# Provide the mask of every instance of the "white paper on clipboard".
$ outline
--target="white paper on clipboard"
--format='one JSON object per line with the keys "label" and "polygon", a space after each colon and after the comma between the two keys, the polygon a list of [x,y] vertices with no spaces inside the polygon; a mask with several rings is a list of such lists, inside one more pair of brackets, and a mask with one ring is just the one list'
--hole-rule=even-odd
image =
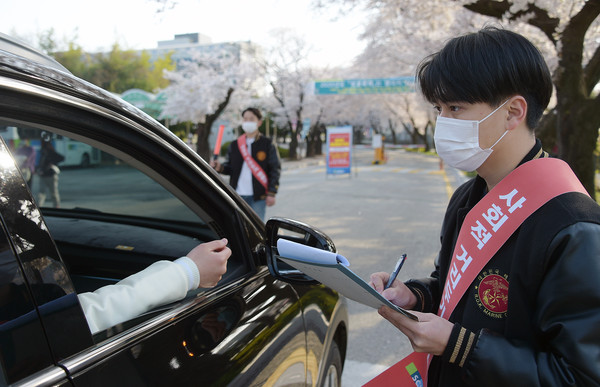
{"label": "white paper on clipboard", "polygon": [[385,305],[418,322],[418,317],[395,305],[381,295],[367,283],[349,269],[349,261],[344,257],[338,254],[300,244],[284,239],[279,239],[277,243],[278,255],[281,260],[307,275],[342,294],[346,297],[360,303],[377,309]]}

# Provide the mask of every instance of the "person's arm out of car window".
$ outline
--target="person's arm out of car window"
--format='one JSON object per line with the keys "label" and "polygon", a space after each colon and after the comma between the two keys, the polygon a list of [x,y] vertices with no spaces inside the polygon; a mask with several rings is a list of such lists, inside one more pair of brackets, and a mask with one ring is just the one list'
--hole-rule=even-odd
{"label": "person's arm out of car window", "polygon": [[216,285],[226,271],[227,261],[231,254],[231,250],[227,246],[227,239],[221,239],[201,244],[190,251],[187,255],[172,262],[165,260],[156,262],[145,269],[122,280],[116,284],[102,287],[93,292],[80,293],[78,297],[92,333],[106,329],[117,324],[131,319],[156,307],[185,298],[188,291],[201,287],[212,287]]}

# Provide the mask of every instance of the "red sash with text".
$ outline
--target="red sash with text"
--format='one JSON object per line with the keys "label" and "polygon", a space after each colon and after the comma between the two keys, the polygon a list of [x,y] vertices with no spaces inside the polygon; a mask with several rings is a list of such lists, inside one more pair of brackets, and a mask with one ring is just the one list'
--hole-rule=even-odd
{"label": "red sash with text", "polygon": [[238,147],[240,152],[246,163],[250,169],[253,175],[265,189],[268,192],[268,179],[266,174],[264,170],[260,166],[251,156],[248,150],[246,143],[246,135],[244,134],[238,138]]}
{"label": "red sash with text", "polygon": [[[507,176],[477,203],[468,213],[460,230],[445,283],[438,312],[439,316],[448,319],[462,297],[480,272],[501,247],[528,217],[551,199],[565,193],[576,192],[588,194],[568,165],[563,160],[552,158],[539,158],[522,164]],[[395,385],[400,386],[427,386],[427,371],[431,355],[413,352],[365,385],[370,387]]]}

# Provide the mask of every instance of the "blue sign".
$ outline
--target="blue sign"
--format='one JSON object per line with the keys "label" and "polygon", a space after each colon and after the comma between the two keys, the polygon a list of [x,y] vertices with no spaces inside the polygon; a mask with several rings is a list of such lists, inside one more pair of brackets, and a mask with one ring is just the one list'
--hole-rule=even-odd
{"label": "blue sign", "polygon": [[369,94],[398,93],[414,92],[415,77],[405,77],[387,78],[365,79],[329,80],[315,82],[314,93],[317,95],[338,95]]}

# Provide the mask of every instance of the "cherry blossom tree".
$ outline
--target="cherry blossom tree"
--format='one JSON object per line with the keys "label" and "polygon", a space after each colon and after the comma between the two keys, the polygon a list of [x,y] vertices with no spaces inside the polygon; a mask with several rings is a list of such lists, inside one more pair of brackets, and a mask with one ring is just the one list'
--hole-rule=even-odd
{"label": "cherry blossom tree", "polygon": [[430,0],[426,2],[418,0],[316,0],[314,6],[364,7],[370,14],[362,37],[369,42],[362,56],[363,61],[370,61],[371,70],[385,71],[397,66],[414,72],[414,67],[423,57],[438,50],[448,38],[479,29],[484,25],[496,23],[521,33],[533,41],[543,53],[552,71],[556,97],[536,132],[543,140],[548,150],[556,149],[557,155],[569,163],[590,194],[595,191],[593,154],[597,145],[600,123],[599,94],[594,90],[600,79],[600,0],[474,0]]}
{"label": "cherry blossom tree", "polygon": [[600,0],[554,1],[546,0],[533,3],[520,0],[498,2],[486,0],[480,0],[475,2],[465,4],[464,7],[474,12],[514,24],[522,23],[537,28],[553,46],[556,51],[556,59],[552,61],[553,67],[553,80],[556,91],[556,105],[545,117],[543,130],[556,130],[558,137],[558,156],[569,163],[589,193],[593,196],[595,191],[595,169],[593,155],[597,145],[600,122],[600,98],[594,90],[600,79]]}
{"label": "cherry blossom tree", "polygon": [[307,61],[307,55],[310,49],[303,37],[300,36],[290,29],[277,29],[272,32],[273,42],[266,60],[263,64],[272,92],[272,97],[266,102],[270,109],[275,114],[274,120],[279,127],[289,127],[291,134],[291,140],[289,146],[289,158],[294,159],[299,158],[298,144],[303,128],[303,120],[308,112],[315,114],[318,110],[318,102],[310,91],[309,87],[314,78],[313,71]]}
{"label": "cherry blossom tree", "polygon": [[242,54],[230,48],[237,47],[243,50],[243,46],[229,45],[222,50],[215,50],[208,52],[194,52],[189,59],[179,63],[176,70],[165,72],[165,77],[170,81],[170,85],[164,90],[167,96],[162,116],[170,119],[172,123],[190,122],[194,124],[197,137],[197,152],[208,161],[211,152],[208,141],[213,123],[224,113],[232,101],[234,92],[239,95],[238,101],[250,98],[256,81],[259,76],[258,67],[251,61],[241,60]]}

